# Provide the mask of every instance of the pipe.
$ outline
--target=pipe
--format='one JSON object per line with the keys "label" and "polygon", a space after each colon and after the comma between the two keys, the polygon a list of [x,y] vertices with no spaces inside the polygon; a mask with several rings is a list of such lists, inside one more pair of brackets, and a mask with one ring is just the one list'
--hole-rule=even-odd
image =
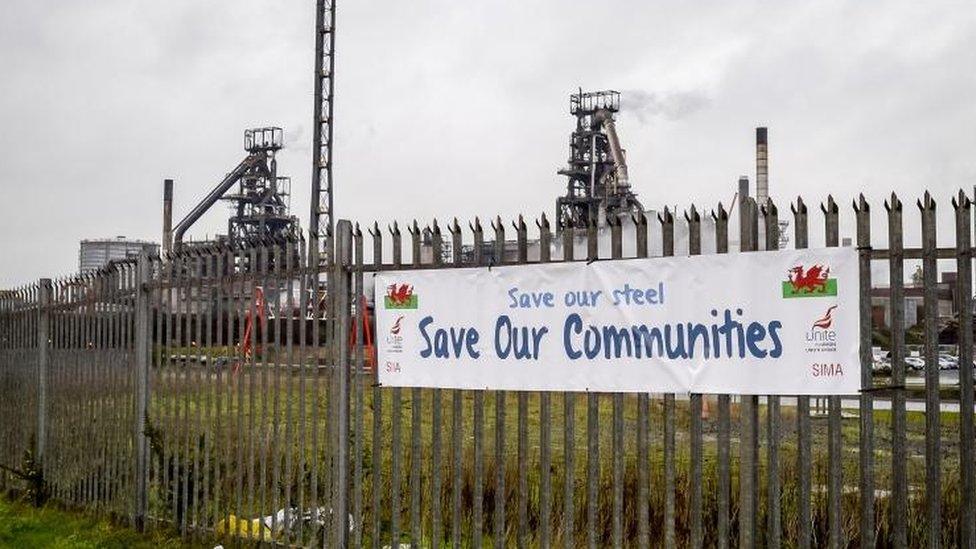
{"label": "pipe", "polygon": [[169,254],[172,250],[173,241],[172,226],[173,179],[165,179],[163,193],[163,227],[162,242],[164,253]]}
{"label": "pipe", "polygon": [[768,170],[768,154],[767,131],[767,127],[756,127],[756,200],[760,207],[765,206],[769,199]]}
{"label": "pipe", "polygon": [[178,251],[182,243],[183,237],[187,230],[235,184],[249,170],[258,166],[263,166],[267,155],[263,152],[255,152],[248,156],[231,172],[199,203],[186,215],[174,229],[174,241],[175,247]]}
{"label": "pipe", "polygon": [[601,122],[606,132],[616,169],[616,182],[619,187],[625,188],[629,186],[629,179],[626,161],[615,126],[615,122],[611,112],[605,109],[598,109],[594,116],[597,122]]}

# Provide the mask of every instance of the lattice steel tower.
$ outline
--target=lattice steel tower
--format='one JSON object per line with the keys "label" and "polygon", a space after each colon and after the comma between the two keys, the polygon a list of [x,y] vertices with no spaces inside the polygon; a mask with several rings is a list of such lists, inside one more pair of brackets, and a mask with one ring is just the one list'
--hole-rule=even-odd
{"label": "lattice steel tower", "polygon": [[332,160],[333,122],[335,21],[335,0],[316,0],[316,46],[314,96],[313,142],[313,167],[310,203],[309,247],[310,261],[313,266],[329,262],[333,255],[333,164]]}
{"label": "lattice steel tower", "polygon": [[591,221],[601,223],[609,216],[640,212],[643,208],[630,187],[625,156],[615,128],[614,113],[619,111],[620,93],[612,90],[585,93],[581,91],[570,96],[570,113],[577,118],[576,128],[570,138],[570,154],[567,167],[557,171],[568,178],[566,195],[557,198],[556,209],[557,219],[561,228],[568,220],[574,227],[580,227]]}

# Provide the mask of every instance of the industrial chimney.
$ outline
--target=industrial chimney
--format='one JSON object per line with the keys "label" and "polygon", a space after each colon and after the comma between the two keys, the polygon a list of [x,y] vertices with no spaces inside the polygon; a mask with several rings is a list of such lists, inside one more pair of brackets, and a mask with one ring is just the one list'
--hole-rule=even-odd
{"label": "industrial chimney", "polygon": [[764,207],[769,198],[768,175],[768,158],[767,127],[756,127],[756,199],[759,206]]}

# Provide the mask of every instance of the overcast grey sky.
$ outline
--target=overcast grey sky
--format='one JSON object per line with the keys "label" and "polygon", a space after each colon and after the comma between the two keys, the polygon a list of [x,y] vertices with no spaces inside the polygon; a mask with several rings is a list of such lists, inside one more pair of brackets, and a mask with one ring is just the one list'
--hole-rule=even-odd
{"label": "overcast grey sky", "polygon": [[[731,199],[737,175],[754,173],[753,127],[770,126],[771,196],[782,205],[801,192],[813,202],[833,192],[845,209],[858,191],[872,197],[879,222],[882,196],[894,189],[912,200],[928,187],[947,210],[950,192],[976,184],[976,9],[971,2],[558,2],[359,1],[338,4],[336,111],[336,215],[362,221],[551,213],[564,181],[554,173],[568,155],[568,94],[577,88],[622,90],[628,107],[617,124],[628,152],[631,179],[646,206],[708,204]],[[305,225],[308,215],[314,1],[85,0],[49,2],[6,0],[0,22],[0,186],[0,288],[75,270],[79,239],[120,235],[159,240],[161,179],[175,178],[177,220],[242,158],[241,137],[245,127],[282,125],[289,147],[280,155],[279,172],[293,176],[293,209]],[[224,229],[223,207],[192,232],[196,239]]]}

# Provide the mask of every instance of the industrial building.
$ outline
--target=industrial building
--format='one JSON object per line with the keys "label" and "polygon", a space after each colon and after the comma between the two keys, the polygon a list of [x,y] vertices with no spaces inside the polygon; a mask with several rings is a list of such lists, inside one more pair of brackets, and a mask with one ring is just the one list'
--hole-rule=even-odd
{"label": "industrial building", "polygon": [[[956,272],[942,272],[939,280],[935,285],[937,302],[936,309],[940,323],[958,316],[963,307],[973,307],[973,297],[966,296],[960,297],[958,293]],[[903,300],[904,326],[909,327],[917,325],[924,317],[924,297],[925,291],[920,270],[905,285],[903,289]],[[871,290],[872,325],[876,328],[890,329],[892,312],[891,291],[890,285],[875,285]]]}

